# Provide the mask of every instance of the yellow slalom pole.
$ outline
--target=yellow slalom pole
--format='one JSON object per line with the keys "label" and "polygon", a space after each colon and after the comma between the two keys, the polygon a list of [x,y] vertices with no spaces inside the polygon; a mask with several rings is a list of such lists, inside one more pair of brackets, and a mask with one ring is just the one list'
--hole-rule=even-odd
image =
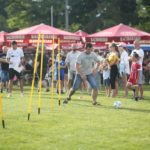
{"label": "yellow slalom pole", "polygon": [[61,86],[60,73],[60,68],[61,70],[60,65],[60,38],[58,38],[58,59],[57,57],[58,61],[58,101],[59,107],[61,104]]}
{"label": "yellow slalom pole", "polygon": [[40,71],[40,75],[39,88],[39,92],[38,105],[38,114],[40,114],[41,104],[41,97],[42,83],[42,77],[43,67],[43,63],[44,49],[44,35],[42,35],[42,45],[41,58]]}
{"label": "yellow slalom pole", "polygon": [[52,82],[51,87],[52,85],[51,90],[51,97],[50,106],[52,110],[53,108],[54,94],[54,58],[55,60],[54,55],[54,36],[53,34],[52,45]]}
{"label": "yellow slalom pole", "polygon": [[5,128],[4,113],[3,111],[2,98],[2,94],[0,94],[0,111],[2,123],[2,127]]}
{"label": "yellow slalom pole", "polygon": [[35,78],[37,66],[38,53],[40,41],[40,36],[41,36],[39,32],[38,37],[37,45],[35,58],[34,65],[34,69],[32,83],[31,88],[29,101],[28,108],[28,120],[30,120],[31,111],[32,107],[32,103],[33,93],[34,88]]}

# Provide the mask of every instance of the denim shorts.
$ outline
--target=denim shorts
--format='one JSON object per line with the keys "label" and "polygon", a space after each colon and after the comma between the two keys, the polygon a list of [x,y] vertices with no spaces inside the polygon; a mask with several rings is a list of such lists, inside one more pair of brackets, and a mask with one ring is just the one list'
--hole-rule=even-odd
{"label": "denim shorts", "polygon": [[[76,74],[72,89],[75,91],[79,88],[83,80],[82,79],[80,75],[78,74]],[[92,75],[94,74],[88,74],[90,75],[86,75],[87,79],[87,80],[92,88],[93,89],[97,89],[97,84],[94,76]]]}
{"label": "denim shorts", "polygon": [[108,78],[109,79],[104,79],[104,85],[105,87],[109,87],[110,85],[110,79]]}
{"label": "denim shorts", "polygon": [[2,70],[1,73],[1,80],[2,82],[6,82],[9,81],[9,71]]}

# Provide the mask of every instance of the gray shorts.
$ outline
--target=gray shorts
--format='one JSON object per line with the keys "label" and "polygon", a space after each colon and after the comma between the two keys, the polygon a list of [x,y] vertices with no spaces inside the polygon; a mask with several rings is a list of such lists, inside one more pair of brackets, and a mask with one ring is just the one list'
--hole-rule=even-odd
{"label": "gray shorts", "polygon": [[139,75],[138,84],[141,85],[143,84],[143,71],[139,71]]}
{"label": "gray shorts", "polygon": [[108,78],[106,79],[104,79],[104,83],[105,87],[109,87],[110,85],[110,79]]}
{"label": "gray shorts", "polygon": [[76,72],[74,71],[68,70],[68,79],[71,80],[75,78]]}

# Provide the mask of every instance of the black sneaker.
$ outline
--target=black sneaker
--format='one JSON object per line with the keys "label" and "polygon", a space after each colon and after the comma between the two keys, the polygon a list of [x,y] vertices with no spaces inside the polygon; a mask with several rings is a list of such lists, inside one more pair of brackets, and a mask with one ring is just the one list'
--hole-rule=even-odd
{"label": "black sneaker", "polygon": [[133,89],[133,95],[135,98],[135,89]]}
{"label": "black sneaker", "polygon": [[70,99],[71,98],[66,98],[63,102],[63,104],[68,104],[68,102]]}
{"label": "black sneaker", "polygon": [[96,102],[91,103],[95,106],[100,106],[101,104],[97,102]]}
{"label": "black sneaker", "polygon": [[51,90],[47,89],[46,88],[46,92],[49,92]]}
{"label": "black sneaker", "polygon": [[139,100],[138,97],[135,97],[135,101],[138,101]]}

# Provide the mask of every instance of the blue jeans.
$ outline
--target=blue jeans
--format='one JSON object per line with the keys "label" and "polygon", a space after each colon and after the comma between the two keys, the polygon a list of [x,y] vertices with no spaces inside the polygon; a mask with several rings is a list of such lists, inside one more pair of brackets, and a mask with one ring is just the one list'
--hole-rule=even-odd
{"label": "blue jeans", "polygon": [[[72,89],[75,91],[79,88],[83,80],[82,79],[80,75],[78,74],[76,74]],[[97,86],[95,78],[93,75],[94,74],[88,74],[90,75],[86,75],[87,79],[87,80],[92,88],[93,89],[97,89]]]}
{"label": "blue jeans", "polygon": [[1,73],[1,80],[2,82],[6,82],[9,81],[9,71],[2,70]]}

